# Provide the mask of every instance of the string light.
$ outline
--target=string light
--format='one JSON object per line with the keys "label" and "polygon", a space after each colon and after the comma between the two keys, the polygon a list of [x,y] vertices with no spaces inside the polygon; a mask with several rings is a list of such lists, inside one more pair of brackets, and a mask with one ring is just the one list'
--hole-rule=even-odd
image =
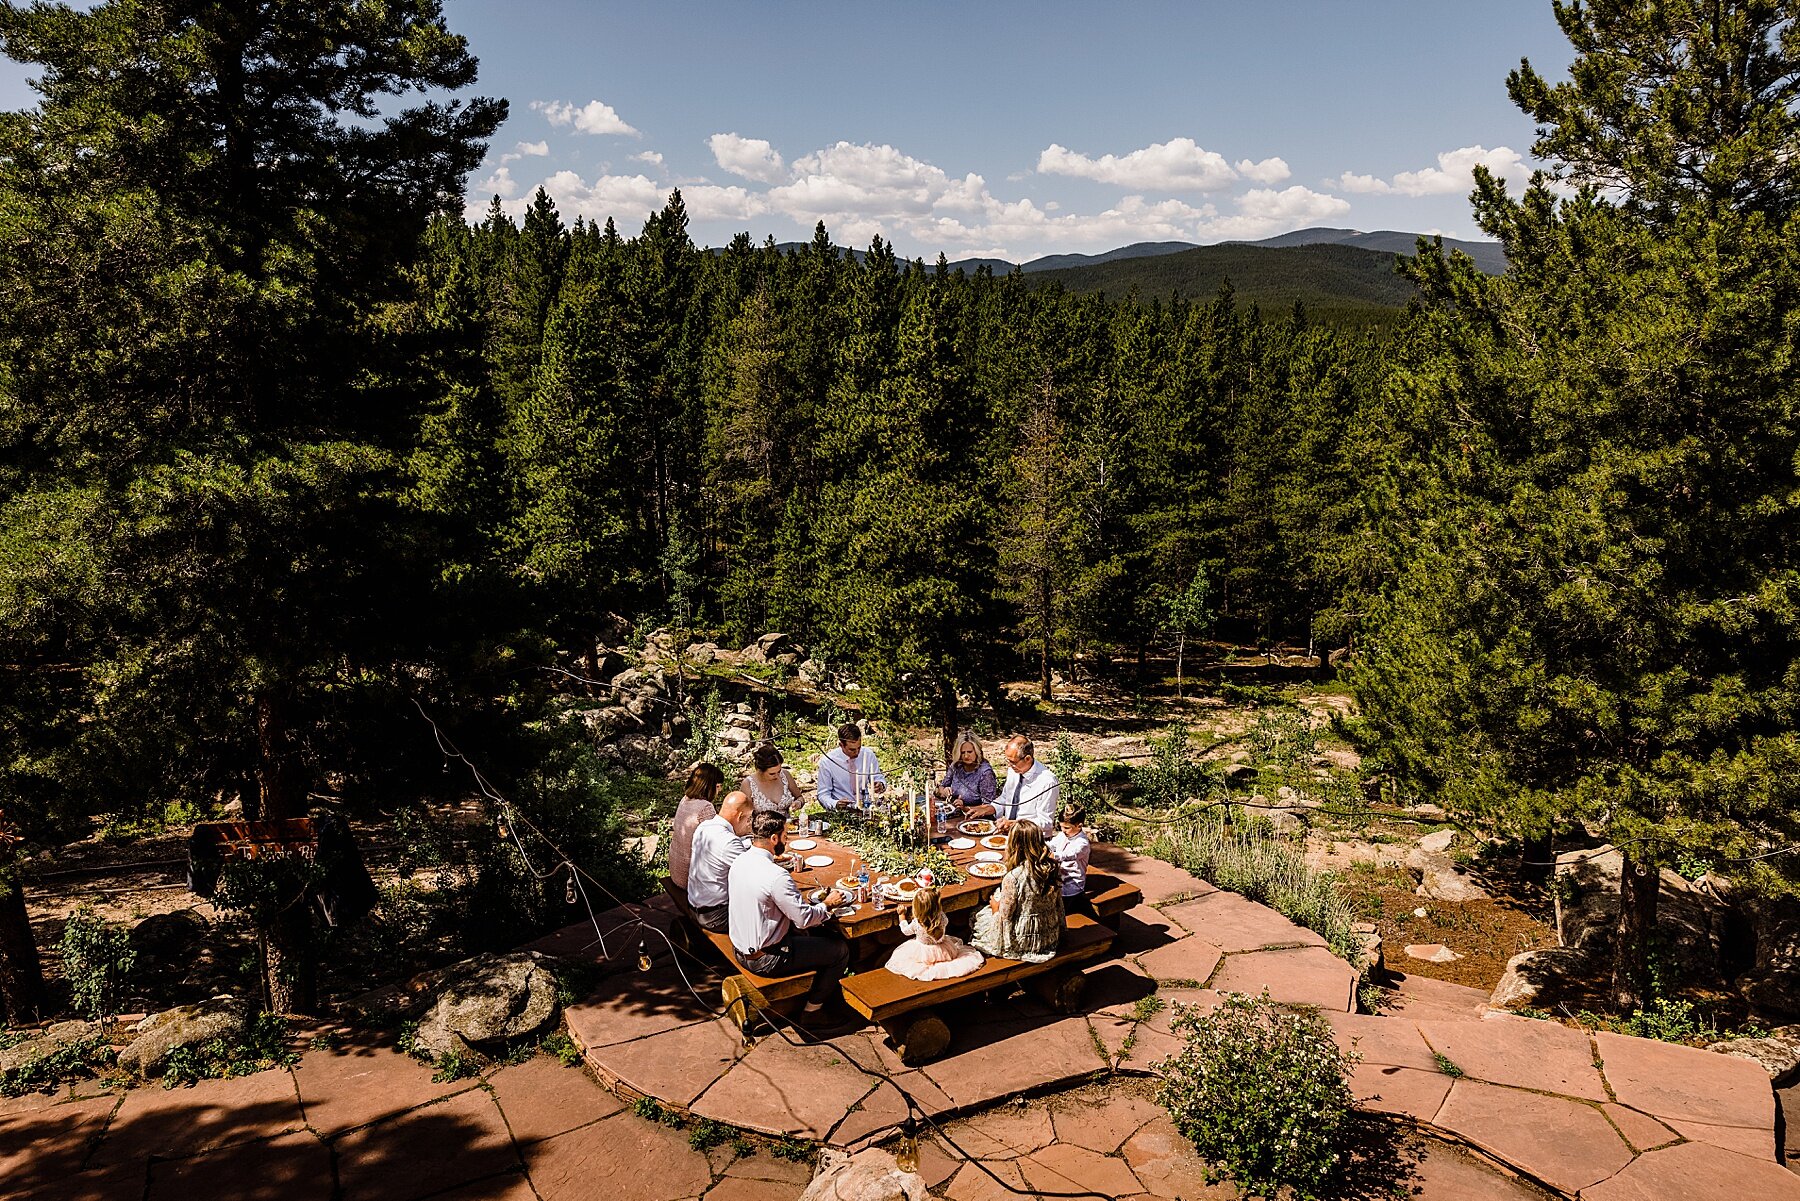
{"label": "string light", "polygon": [[565,904],[572,906],[578,901],[573,865],[570,865],[569,874],[566,881],[565,894]]}
{"label": "string light", "polygon": [[639,972],[647,972],[651,970],[652,962],[647,946],[647,940],[640,940],[637,960]]}

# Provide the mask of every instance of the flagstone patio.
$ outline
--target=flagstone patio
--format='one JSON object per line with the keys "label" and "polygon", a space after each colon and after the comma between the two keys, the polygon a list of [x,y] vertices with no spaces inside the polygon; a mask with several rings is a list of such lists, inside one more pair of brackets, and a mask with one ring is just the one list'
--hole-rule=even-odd
{"label": "flagstone patio", "polygon": [[[947,1055],[908,1070],[873,1028],[816,1046],[767,1037],[749,1044],[714,1012],[718,975],[672,956],[624,910],[555,934],[535,946],[612,965],[593,997],[567,1010],[567,1026],[585,1050],[589,1072],[539,1058],[465,1081],[433,1082],[430,1069],[392,1050],[392,1037],[346,1033],[336,1047],[307,1045],[296,1067],[182,1089],[141,1088],[114,1095],[89,1086],[0,1104],[0,1191],[20,1201],[423,1198],[565,1201],[788,1201],[805,1188],[808,1166],[724,1146],[695,1151],[684,1131],[633,1114],[627,1103],[641,1096],[700,1119],[852,1149],[892,1137],[910,1112],[927,1118],[920,1167],[935,1195],[957,1201],[1015,1197],[993,1179],[1029,1193],[1090,1191],[1117,1197],[1229,1198],[1150,1098],[1152,1064],[1178,1047],[1171,1025],[1176,1005],[1212,1006],[1228,986],[1322,1008],[1342,1044],[1362,1054],[1351,1085],[1366,1108],[1404,1118],[1412,1140],[1363,1154],[1393,1184],[1426,1201],[1513,1201],[1555,1194],[1590,1201],[1800,1201],[1800,1179],[1777,1162],[1775,1102],[1766,1075],[1752,1063],[1707,1052],[1486,1012],[1483,994],[1436,981],[1402,978],[1380,1017],[1354,1012],[1354,977],[1308,930],[1167,865],[1110,851],[1106,870],[1134,879],[1147,901],[1122,921],[1119,959],[1088,969],[1090,1012],[1063,1017],[1022,996],[963,1005]],[[672,916],[656,906],[644,912],[650,926],[668,930]],[[653,957],[651,971],[637,971],[639,945]]]}

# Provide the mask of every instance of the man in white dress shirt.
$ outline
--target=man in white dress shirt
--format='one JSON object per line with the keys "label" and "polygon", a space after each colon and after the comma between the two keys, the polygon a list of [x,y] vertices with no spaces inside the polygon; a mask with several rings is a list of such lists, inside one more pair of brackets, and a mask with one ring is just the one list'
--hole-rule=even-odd
{"label": "man in white dress shirt", "polygon": [[687,898],[696,922],[709,932],[724,933],[728,927],[728,883],[731,864],[750,846],[751,819],[754,809],[751,799],[742,791],[734,791],[725,798],[718,814],[698,824],[695,829],[688,873]]}
{"label": "man in white dress shirt", "polygon": [[818,801],[824,808],[834,810],[840,807],[854,809],[860,807],[860,793],[882,794],[886,787],[886,782],[874,752],[863,747],[861,728],[855,723],[846,723],[838,728],[839,746],[820,758],[817,778],[816,793]]}
{"label": "man in white dress shirt", "polygon": [[1004,753],[1009,769],[995,802],[996,825],[999,830],[1007,830],[1019,820],[1032,819],[1048,838],[1056,832],[1055,816],[1060,804],[1060,784],[1052,770],[1035,760],[1033,743],[1025,735],[1015,735],[1007,742]]}
{"label": "man in white dress shirt", "polygon": [[815,903],[804,899],[789,872],[773,861],[785,849],[785,815],[772,811],[760,811],[753,814],[751,846],[732,862],[729,873],[729,936],[739,965],[760,976],[789,976],[812,970],[815,975],[804,1006],[803,1018],[820,1018],[825,1002],[835,996],[848,962],[848,945],[843,939],[815,929],[827,921],[830,908],[847,899],[834,888]]}

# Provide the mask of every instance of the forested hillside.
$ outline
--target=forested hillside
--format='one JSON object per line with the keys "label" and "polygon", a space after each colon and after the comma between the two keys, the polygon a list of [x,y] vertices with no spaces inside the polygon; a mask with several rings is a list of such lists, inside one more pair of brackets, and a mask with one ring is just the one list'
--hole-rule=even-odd
{"label": "forested hillside", "polygon": [[1333,612],[1351,567],[1366,426],[1381,386],[1384,341],[1245,309],[1226,287],[1202,298],[1139,303],[1071,293],[1055,284],[904,266],[879,240],[859,261],[831,246],[824,228],[797,254],[740,240],[716,255],[692,247],[679,194],[633,238],[579,221],[569,228],[542,194],[518,226],[497,211],[477,227],[441,220],[431,231],[418,304],[457,312],[482,352],[479,378],[432,417],[415,465],[422,501],[458,530],[470,580],[488,570],[526,586],[544,627],[564,648],[590,647],[605,614],[668,614],[742,638],[769,628],[793,632],[854,663],[891,697],[951,705],[956,687],[981,695],[1003,670],[1045,674],[1074,655],[1135,657],[1160,635],[1172,600],[1204,570],[1228,627],[1251,637],[1300,636]]}

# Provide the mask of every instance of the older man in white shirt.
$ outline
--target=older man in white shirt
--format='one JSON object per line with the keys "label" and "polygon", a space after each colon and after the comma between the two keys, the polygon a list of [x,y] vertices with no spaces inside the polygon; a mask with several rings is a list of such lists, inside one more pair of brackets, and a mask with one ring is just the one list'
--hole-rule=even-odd
{"label": "older man in white shirt", "polygon": [[1008,765],[1008,772],[995,801],[996,826],[1004,831],[1020,820],[1032,820],[1048,838],[1056,831],[1055,816],[1060,804],[1060,784],[1051,768],[1035,761],[1035,749],[1030,739],[1023,735],[1015,735],[1007,742],[1004,753]]}
{"label": "older man in white shirt", "polygon": [[856,723],[846,723],[838,728],[839,746],[820,758],[816,786],[816,798],[824,808],[832,810],[840,808],[854,809],[859,808],[863,794],[880,794],[886,790],[886,782],[874,752],[863,746],[861,729]]}
{"label": "older man in white shirt", "polygon": [[723,933],[728,929],[729,871],[732,864],[750,845],[751,819],[754,810],[752,800],[742,791],[734,791],[725,798],[718,814],[699,823],[695,828],[688,872],[687,897],[696,922],[709,932]]}
{"label": "older man in white shirt", "polygon": [[789,976],[812,970],[815,976],[806,998],[803,1017],[819,1017],[827,1000],[833,998],[849,961],[846,941],[815,929],[828,920],[830,908],[847,899],[834,889],[813,903],[803,898],[790,873],[773,861],[785,848],[785,817],[780,812],[760,811],[753,814],[751,846],[732,863],[729,874],[729,936],[739,965],[760,976]]}

